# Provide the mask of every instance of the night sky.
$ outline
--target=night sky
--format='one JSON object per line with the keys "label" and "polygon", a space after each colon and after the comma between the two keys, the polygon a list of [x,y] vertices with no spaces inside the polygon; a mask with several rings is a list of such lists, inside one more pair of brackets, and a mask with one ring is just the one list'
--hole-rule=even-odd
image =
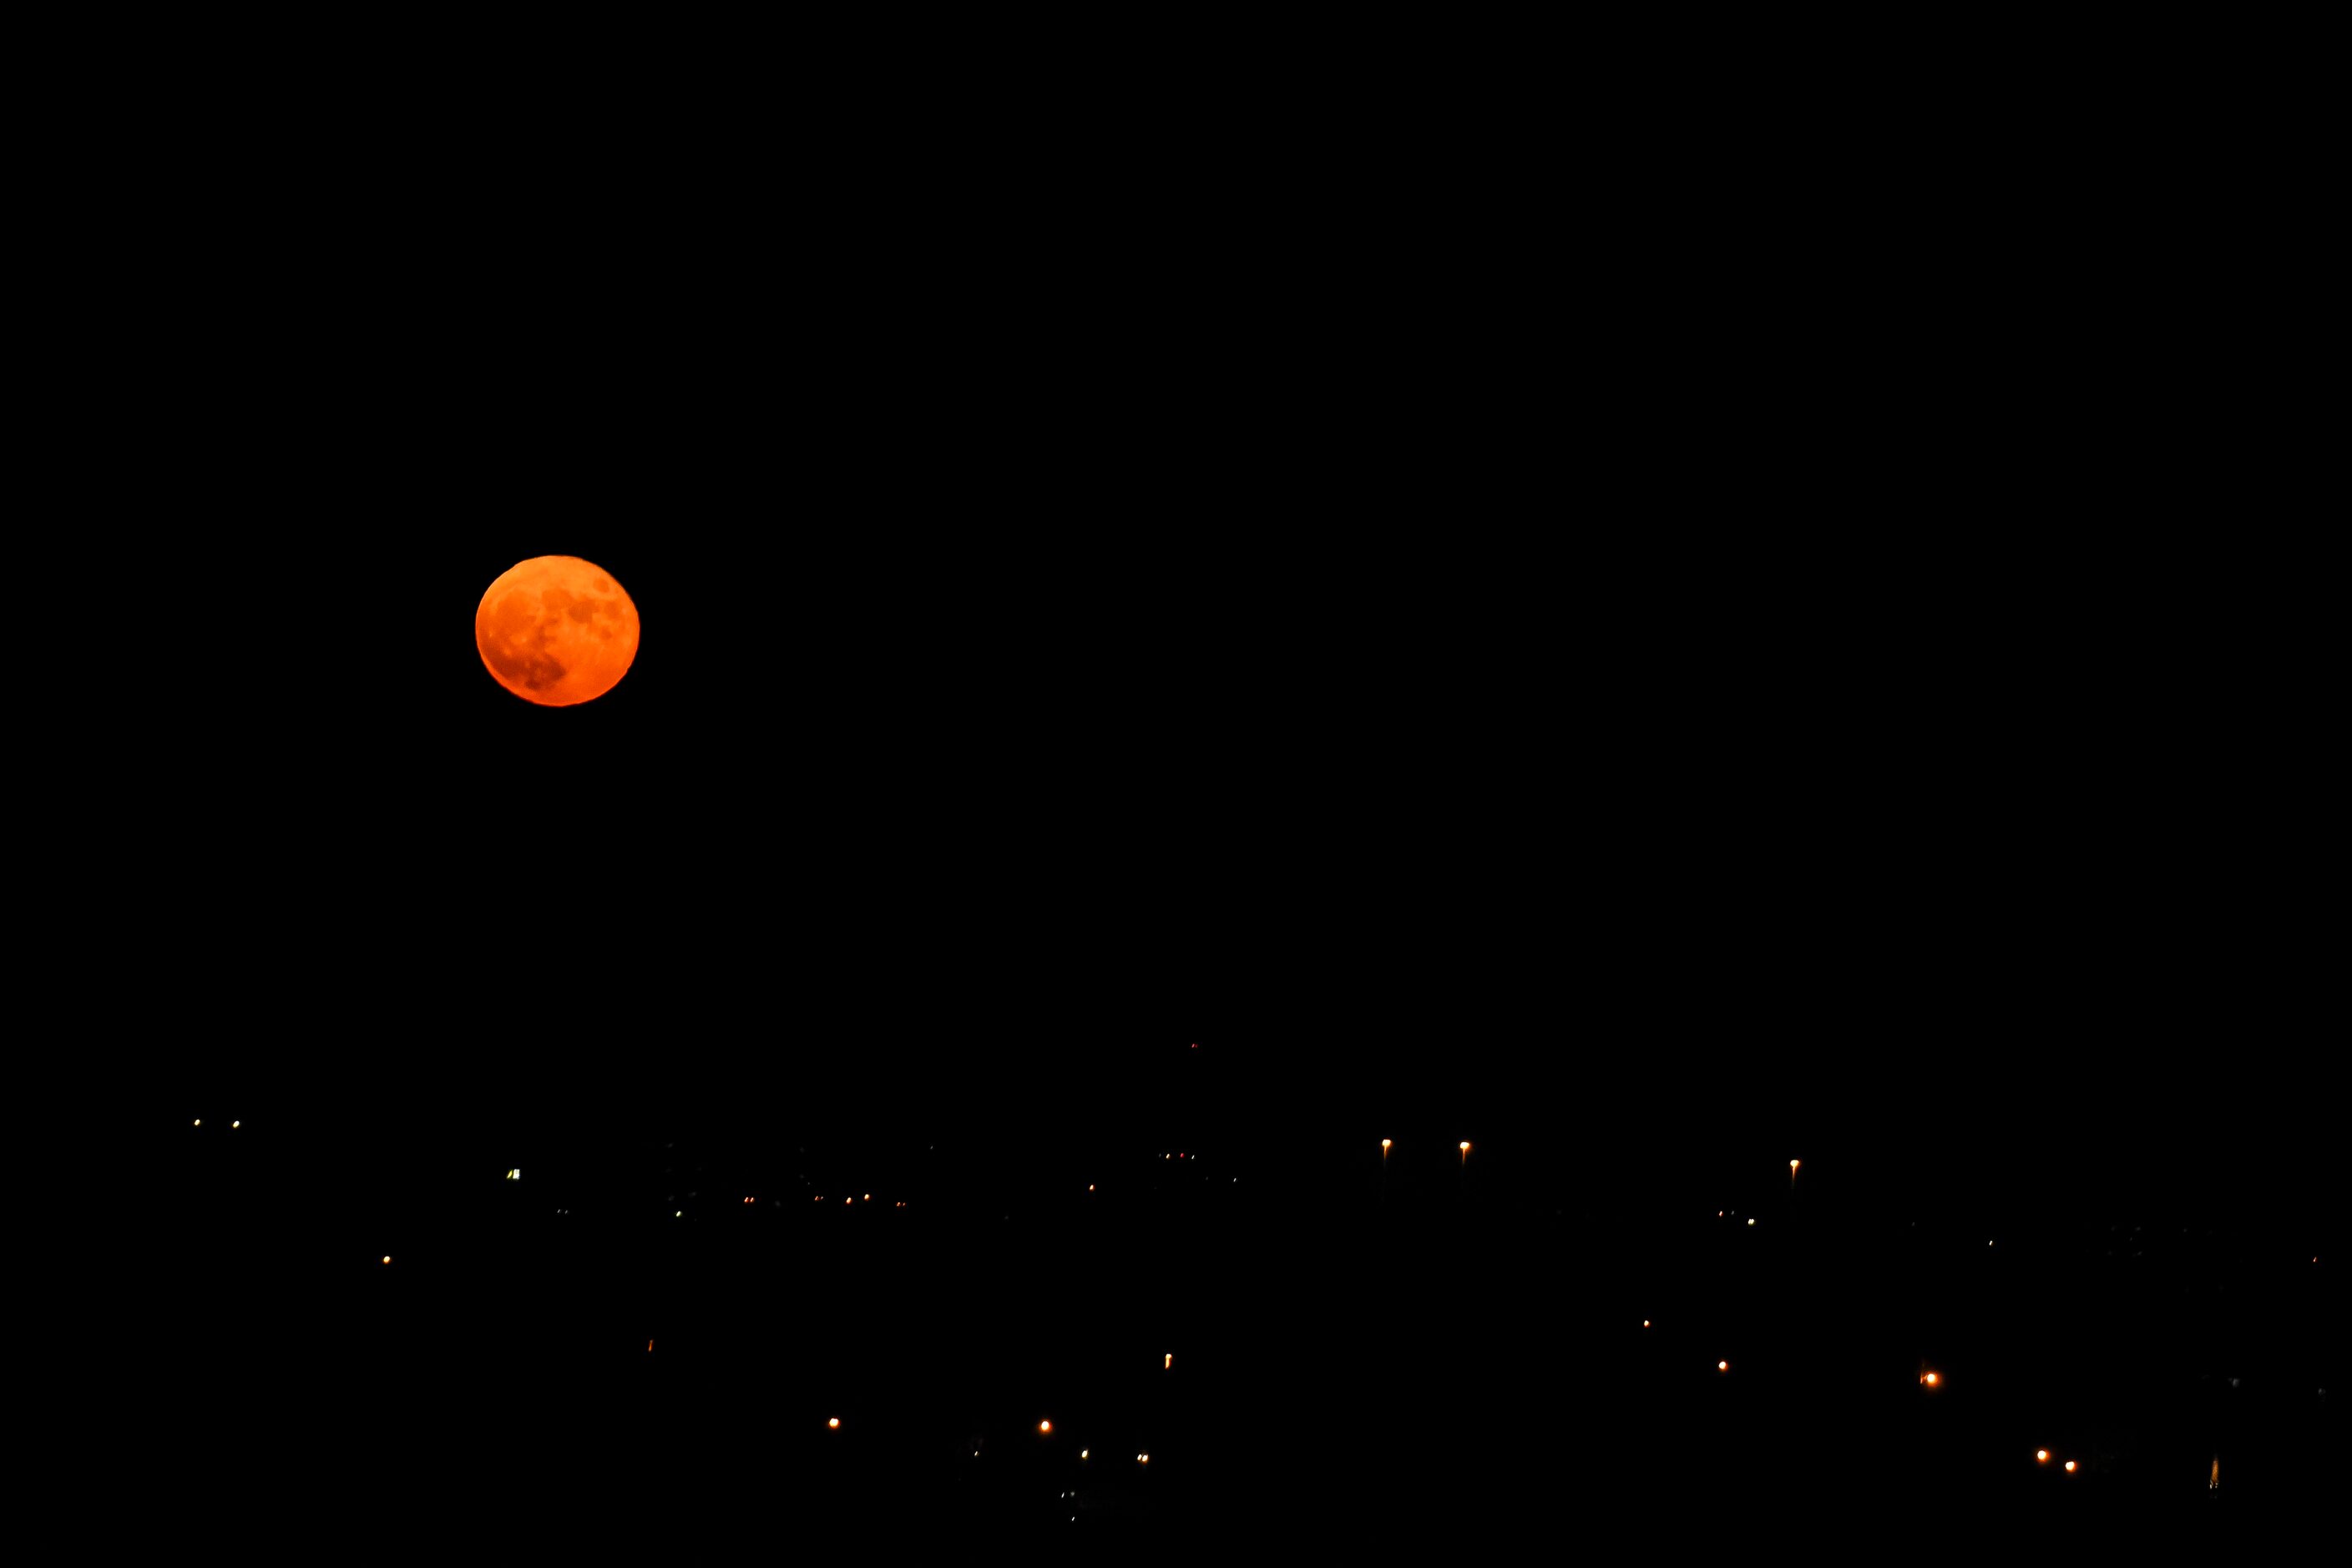
{"label": "night sky", "polygon": [[[1314,49],[1118,122],[1138,84],[1088,67],[1069,103],[1005,89],[939,37],[920,52],[969,110],[918,85],[903,40],[855,73],[802,49],[790,92],[633,58],[619,79],[470,48],[433,102],[305,69],[297,104],[204,89],[177,120],[96,114],[58,246],[87,308],[52,396],[76,475],[68,649],[106,680],[33,765],[64,807],[23,827],[58,879],[24,909],[117,1090],[69,1114],[143,1244],[104,1319],[129,1352],[142,1513],[331,1562],[342,1548],[615,1546],[675,1558],[821,1519],[1012,1544],[1052,1534],[1335,1544],[1804,1539],[1875,1551],[1918,1521],[2266,1521],[2340,1493],[2342,1134],[2325,1085],[2341,1026],[2338,578],[2309,558],[2314,404],[2268,362],[2305,247],[2189,246],[2181,182],[2263,203],[2200,132],[2151,192],[2116,174],[2104,120],[2063,90],[1890,132],[1925,87],[1868,70],[1872,101],[1838,110],[1678,41],[1641,74],[1588,41],[1577,74],[1447,110]],[[490,581],[537,554],[583,556],[623,584],[643,618],[635,665],[593,703],[537,710],[485,674],[471,622]],[[1307,79],[1367,83],[1383,113],[1307,105]]]}

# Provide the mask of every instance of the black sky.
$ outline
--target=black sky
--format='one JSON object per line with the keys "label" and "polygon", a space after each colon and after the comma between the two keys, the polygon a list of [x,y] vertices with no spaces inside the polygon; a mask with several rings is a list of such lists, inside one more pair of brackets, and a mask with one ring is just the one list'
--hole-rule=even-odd
{"label": "black sky", "polygon": [[[137,690],[39,765],[75,796],[65,892],[78,1020],[137,1057],[141,1108],[92,1116],[171,1194],[159,1228],[197,1304],[170,1310],[155,1382],[259,1380],[251,1410],[179,1415],[157,1452],[257,1455],[303,1530],[396,1497],[412,1518],[511,1510],[521,1490],[676,1545],[669,1498],[718,1531],[759,1516],[744,1496],[1036,1525],[1050,1472],[974,1492],[945,1468],[964,1427],[1010,1433],[1039,1404],[1171,1456],[1159,1504],[1129,1489],[1106,1518],[1379,1529],[1385,1519],[1689,1517],[1688,1476],[1721,1499],[2042,1505],[2012,1451],[2055,1429],[2131,1498],[2170,1497],[2217,1438],[2262,1458],[2246,1496],[2309,1498],[2332,1427],[2301,1389],[2320,1386],[2336,1146],[2325,1084],[2338,840],[2324,574],[2283,528],[2315,516],[2311,410],[2292,342],[2294,246],[2252,244],[2262,181],[2180,136],[2156,183],[2117,172],[2112,125],[2047,78],[1990,119],[1910,65],[1836,110],[1718,53],[1586,42],[1525,89],[1422,90],[1309,54],[1161,99],[1134,60],[1051,102],[917,50],[961,103],[788,47],[763,87],[643,61],[617,77],[493,64],[352,116],[339,68],[278,109],[205,94],[175,132],[93,128],[63,237],[82,347],[55,390],[84,479],[60,520],[115,608],[94,656]],[[642,613],[636,665],[595,703],[535,710],[482,671],[470,618],[493,577],[542,552],[594,560]],[[782,1196],[665,1230],[654,1148]],[[916,1194],[909,1241],[836,1225],[793,1182]],[[246,1481],[219,1456],[183,1472],[179,1497],[219,1511]],[[858,1457],[824,1448],[803,1418],[863,1396]],[[1151,1363],[1173,1335],[1202,1392],[1163,1407]],[[1910,1400],[1925,1357],[1952,1368],[1951,1421]],[[185,1142],[194,1118],[251,1120],[249,1148]],[[2225,187],[2238,227],[2181,216]]]}

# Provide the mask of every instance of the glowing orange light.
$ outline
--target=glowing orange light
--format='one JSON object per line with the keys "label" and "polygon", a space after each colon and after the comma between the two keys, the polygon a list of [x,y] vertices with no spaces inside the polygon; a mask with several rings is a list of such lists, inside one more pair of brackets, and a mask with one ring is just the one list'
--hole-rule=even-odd
{"label": "glowing orange light", "polygon": [[1391,1148],[1392,1144],[1392,1141],[1388,1139],[1383,1139],[1381,1143],[1384,1152]]}
{"label": "glowing orange light", "polygon": [[748,1195],[742,1200],[746,1205],[751,1204],[754,1201],[753,1197]]}
{"label": "glowing orange light", "polygon": [[2050,1457],[2048,1449],[2037,1449],[2035,1456],[2037,1462],[2047,1462]]}
{"label": "glowing orange light", "polygon": [[389,1265],[392,1260],[390,1256],[386,1255],[381,1260],[383,1265]]}
{"label": "glowing orange light", "polygon": [[1925,1374],[1923,1381],[1926,1385],[1931,1387],[1937,1386],[1939,1381],[1937,1373],[1931,1372]]}
{"label": "glowing orange light", "polygon": [[2069,1460],[2063,1464],[2064,1470],[2070,1473],[2074,1472],[2077,1468],[2076,1461]]}
{"label": "glowing orange light", "polygon": [[477,647],[487,670],[505,689],[537,705],[562,707],[592,700],[610,690],[627,672],[638,649],[639,616],[630,597],[603,569],[575,556],[542,556],[513,565],[491,583],[477,608]]}
{"label": "glowing orange light", "polygon": [[196,1127],[201,1127],[201,1119],[195,1119],[193,1124]]}
{"label": "glowing orange light", "polygon": [[1051,1420],[1041,1420],[1038,1428],[1041,1434],[1050,1434],[1052,1427]]}
{"label": "glowing orange light", "polygon": [[1082,1448],[1079,1457],[1081,1460],[1088,1459],[1089,1450]]}
{"label": "glowing orange light", "polygon": [[828,1418],[827,1426],[829,1429],[836,1429],[840,1426],[841,1423],[838,1417]]}
{"label": "glowing orange light", "polygon": [[1643,1320],[1642,1326],[1646,1329],[1652,1326],[1650,1320]]}
{"label": "glowing orange light", "polygon": [[1792,1172],[1798,1169],[1800,1163],[1798,1160],[1792,1159],[1790,1163],[1790,1166]]}
{"label": "glowing orange light", "polygon": [[1148,1463],[1150,1457],[1148,1453],[1139,1453],[1137,1458],[1139,1463]]}
{"label": "glowing orange light", "polygon": [[871,1201],[871,1196],[869,1193],[866,1194],[862,1194],[862,1197],[866,1201]]}
{"label": "glowing orange light", "polygon": [[1718,1371],[1727,1373],[1728,1365],[1727,1361],[1718,1361]]}
{"label": "glowing orange light", "polygon": [[649,1354],[653,1352],[655,1341],[649,1338],[646,1348]]}

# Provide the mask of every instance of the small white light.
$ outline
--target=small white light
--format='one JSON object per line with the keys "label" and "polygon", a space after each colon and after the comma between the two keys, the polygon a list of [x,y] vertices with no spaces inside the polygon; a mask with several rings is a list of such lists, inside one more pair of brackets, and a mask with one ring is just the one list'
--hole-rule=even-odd
{"label": "small white light", "polygon": [[1755,1226],[1757,1222],[1754,1217],[1748,1218],[1747,1224],[1749,1227]]}
{"label": "small white light", "polygon": [[1082,1460],[1088,1458],[1088,1450],[1082,1448],[1079,1457]]}
{"label": "small white light", "polygon": [[506,1174],[506,1179],[512,1181],[520,1181],[520,1172],[519,1167],[509,1171]]}
{"label": "small white light", "polygon": [[241,1121],[233,1121],[231,1124],[234,1131],[241,1127]]}

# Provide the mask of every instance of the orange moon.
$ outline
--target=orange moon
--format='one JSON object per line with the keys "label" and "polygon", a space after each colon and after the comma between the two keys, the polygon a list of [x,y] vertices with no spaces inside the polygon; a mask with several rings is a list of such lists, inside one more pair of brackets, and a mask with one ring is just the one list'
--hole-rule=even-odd
{"label": "orange moon", "polygon": [[632,665],[639,643],[639,617],[633,601],[610,574],[590,562],[572,556],[550,555],[522,561],[495,579],[480,601],[476,616],[477,648],[489,674],[509,692],[535,704],[557,707],[576,705],[604,695],[621,680]]}

